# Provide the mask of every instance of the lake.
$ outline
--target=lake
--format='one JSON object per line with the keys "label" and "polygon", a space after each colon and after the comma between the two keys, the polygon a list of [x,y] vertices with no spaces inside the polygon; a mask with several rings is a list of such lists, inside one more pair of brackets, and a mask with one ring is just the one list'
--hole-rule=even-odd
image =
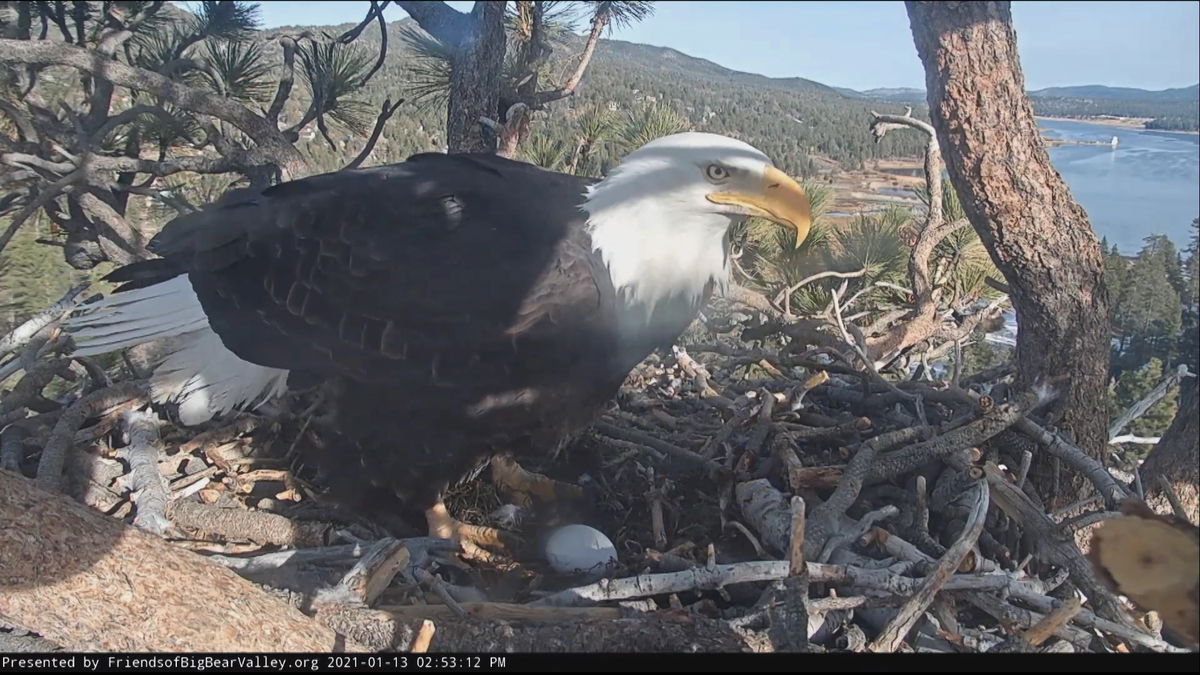
{"label": "lake", "polygon": [[[1085,209],[1098,236],[1106,237],[1126,255],[1136,254],[1143,245],[1143,238],[1152,234],[1167,234],[1181,250],[1189,245],[1192,219],[1200,215],[1200,139],[1197,135],[1133,129],[1071,121],[1038,119],[1038,123],[1048,138],[1107,142],[1116,135],[1119,146],[1062,145],[1048,148],[1051,161],[1067,183],[1074,197]],[[1005,312],[1005,328],[985,337],[991,344],[1015,346],[1017,327],[1014,311]]]}
{"label": "lake", "polygon": [[1143,244],[1143,238],[1152,234],[1167,234],[1181,250],[1189,245],[1192,220],[1200,215],[1200,135],[1133,129],[1071,121],[1038,119],[1039,124],[1048,138],[1107,142],[1116,135],[1118,147],[1065,145],[1048,148],[1051,160],[1070,188],[1075,199],[1084,207],[1098,236],[1105,237],[1127,255],[1137,254]]}

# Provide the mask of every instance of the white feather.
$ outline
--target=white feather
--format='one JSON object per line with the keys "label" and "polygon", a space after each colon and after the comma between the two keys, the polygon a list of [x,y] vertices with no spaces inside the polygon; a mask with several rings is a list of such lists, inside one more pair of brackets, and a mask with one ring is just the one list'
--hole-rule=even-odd
{"label": "white feather", "polygon": [[209,327],[207,318],[186,276],[181,275],[164,282],[139,289],[114,294],[86,307],[68,321],[67,326],[78,348],[76,353],[81,356],[91,356],[130,347],[157,339],[168,337]]}
{"label": "white feather", "polygon": [[152,397],[156,402],[177,404],[182,424],[194,425],[239,408],[256,405],[285,392],[288,371],[254,364],[241,359],[225,347],[220,338],[210,327],[202,306],[185,274],[144,288],[118,293],[86,307],[69,320],[66,326],[77,346],[76,355],[92,356],[159,340],[169,339],[165,357],[155,369],[150,382]]}
{"label": "white feather", "polygon": [[613,283],[629,305],[645,307],[647,318],[658,304],[672,297],[696,301],[711,281],[723,292],[729,280],[729,263],[724,242],[733,219],[741,216],[725,211],[705,198],[715,187],[703,177],[705,169],[712,161],[758,173],[771,163],[763,153],[740,141],[715,134],[691,132],[667,136],[648,143],[627,156],[604,180],[590,187],[584,204],[593,246],[607,265]]}

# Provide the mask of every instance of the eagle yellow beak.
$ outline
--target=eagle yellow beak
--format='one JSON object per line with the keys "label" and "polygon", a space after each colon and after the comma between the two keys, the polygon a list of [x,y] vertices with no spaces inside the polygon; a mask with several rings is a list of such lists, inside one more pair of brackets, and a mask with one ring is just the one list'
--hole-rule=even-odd
{"label": "eagle yellow beak", "polygon": [[718,204],[735,205],[746,209],[750,215],[765,218],[777,224],[793,228],[796,232],[795,248],[799,248],[807,236],[811,226],[811,207],[807,196],[800,184],[775,167],[767,166],[763,173],[762,182],[757,191],[751,192],[728,191],[712,193],[706,196],[709,201]]}

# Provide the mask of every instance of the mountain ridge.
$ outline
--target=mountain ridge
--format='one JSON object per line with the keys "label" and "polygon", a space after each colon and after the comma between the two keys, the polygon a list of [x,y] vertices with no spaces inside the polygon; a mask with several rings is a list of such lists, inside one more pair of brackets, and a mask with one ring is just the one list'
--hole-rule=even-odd
{"label": "mountain ridge", "polygon": [[[754,144],[779,161],[791,174],[812,178],[834,166],[854,171],[874,159],[919,156],[923,146],[919,134],[891,133],[877,145],[868,130],[871,110],[898,112],[901,105],[912,104],[914,115],[928,120],[923,91],[915,89],[881,88],[859,92],[803,77],[777,78],[736,70],[673,48],[605,38],[600,43],[576,94],[541,113],[535,131],[552,142],[575,148],[574,121],[583,110],[605,107],[620,115],[650,104],[667,105],[686,118],[691,128],[730,135]],[[444,109],[414,109],[406,106],[406,112],[390,121],[375,153],[376,161],[398,161],[411,153],[440,149],[443,145]],[[387,23],[389,54],[381,71],[355,96],[376,105],[386,97],[406,96],[407,66],[415,56],[402,37],[417,24],[408,18]],[[582,34],[566,33],[555,35],[556,45],[548,73],[568,73],[585,40]],[[339,34],[354,26],[350,22],[329,26],[279,26],[261,32],[268,51],[275,51],[279,34]],[[372,26],[358,39],[367,50],[378,47],[379,30]],[[330,154],[318,137],[305,143],[313,153]],[[334,166],[347,151],[339,147],[327,161]],[[293,122],[302,112],[289,105],[285,116]]]}
{"label": "mountain ridge", "polygon": [[[1046,88],[1028,91],[1036,114],[1046,116],[1058,116],[1088,119],[1119,117],[1146,119],[1145,127],[1149,129],[1181,130],[1194,131],[1200,128],[1200,84],[1190,86],[1157,90],[1101,85],[1084,85]],[[878,88],[861,91],[843,88],[836,88],[843,95],[891,103],[924,105],[926,101],[925,90],[913,88]]]}

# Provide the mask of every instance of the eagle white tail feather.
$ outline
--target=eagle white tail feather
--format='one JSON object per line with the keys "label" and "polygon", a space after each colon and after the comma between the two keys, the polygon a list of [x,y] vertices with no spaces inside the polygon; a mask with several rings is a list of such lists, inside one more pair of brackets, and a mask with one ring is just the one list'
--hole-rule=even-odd
{"label": "eagle white tail feather", "polygon": [[151,382],[151,391],[155,400],[169,400],[178,404],[180,422],[190,425],[206,421],[215,415],[246,406],[254,406],[285,392],[288,371],[251,364],[241,359],[224,347],[218,335],[207,327],[181,336],[169,355],[155,370]]}
{"label": "eagle white tail feather", "polygon": [[169,280],[143,288],[113,294],[91,305],[87,305],[67,322],[67,330],[71,333],[79,356],[92,356],[119,350],[159,339],[208,328],[208,321],[186,275],[179,275]]}
{"label": "eagle white tail feather", "polygon": [[117,293],[82,309],[65,324],[77,347],[76,355],[89,356],[111,352],[153,341],[170,338],[165,358],[155,369],[150,383],[152,396],[156,402],[177,404],[182,424],[194,425],[235,409],[260,404],[285,392],[288,371],[245,362],[225,347],[217,334],[211,330],[202,306],[185,274],[144,288]]}

